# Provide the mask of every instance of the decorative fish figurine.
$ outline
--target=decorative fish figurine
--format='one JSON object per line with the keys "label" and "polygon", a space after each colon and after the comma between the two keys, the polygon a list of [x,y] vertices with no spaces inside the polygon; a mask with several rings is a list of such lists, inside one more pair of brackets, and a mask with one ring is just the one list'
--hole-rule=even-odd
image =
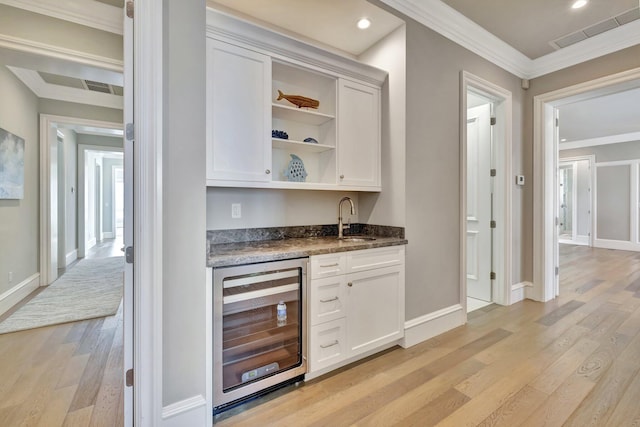
{"label": "decorative fish figurine", "polygon": [[303,97],[305,96],[283,94],[283,92],[278,89],[278,96],[277,100],[285,99],[299,108],[305,107],[317,109],[319,106],[319,101],[311,98]]}
{"label": "decorative fish figurine", "polygon": [[284,172],[284,176],[290,181],[295,182],[304,182],[308,174],[305,169],[303,161],[298,156],[294,154],[290,154],[292,159],[289,164],[287,168]]}

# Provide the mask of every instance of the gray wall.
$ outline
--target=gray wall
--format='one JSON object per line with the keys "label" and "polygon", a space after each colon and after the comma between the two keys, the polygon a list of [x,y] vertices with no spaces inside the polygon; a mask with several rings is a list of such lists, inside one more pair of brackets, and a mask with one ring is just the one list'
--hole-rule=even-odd
{"label": "gray wall", "polygon": [[186,2],[178,0],[163,0],[163,88],[162,201],[162,302],[163,335],[162,340],[163,406],[199,395],[205,395],[205,271],[206,248],[205,155],[205,27],[205,1],[199,0]]}
{"label": "gray wall", "polygon": [[[513,96],[513,173],[519,175],[523,163],[521,130],[523,93],[520,87],[520,79],[472,53],[431,30],[376,1],[368,0],[406,20],[407,47],[406,162],[406,234],[408,239],[406,277],[406,319],[412,319],[458,303],[460,299],[460,173],[460,141],[459,126],[460,72],[465,70],[511,91]],[[513,188],[513,284],[524,279],[521,234],[524,216],[521,190]]]}
{"label": "gray wall", "polygon": [[617,166],[597,167],[597,186],[596,201],[597,211],[596,236],[601,239],[629,241],[631,236],[630,229],[630,189],[631,165],[621,165]]}
{"label": "gray wall", "polygon": [[119,123],[123,123],[123,114],[122,110],[88,105],[69,102],[47,99],[39,99],[38,109],[40,113],[61,116]]}
{"label": "gray wall", "polygon": [[90,145],[102,146],[111,147],[116,147],[123,148],[123,137],[115,137],[96,135],[79,134],[77,138],[77,144]]}
{"label": "gray wall", "polygon": [[[38,258],[39,222],[38,218],[39,158],[38,123],[37,98],[4,66],[0,64],[0,91],[4,101],[0,103],[0,128],[19,136],[25,140],[24,167],[24,198],[20,200],[0,200],[0,295],[39,271]],[[8,278],[9,272],[13,272],[13,279],[10,284]]]}

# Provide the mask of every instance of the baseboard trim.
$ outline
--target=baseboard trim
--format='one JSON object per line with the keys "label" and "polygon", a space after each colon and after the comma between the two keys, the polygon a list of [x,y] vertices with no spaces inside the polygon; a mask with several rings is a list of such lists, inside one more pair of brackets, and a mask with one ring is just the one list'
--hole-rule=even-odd
{"label": "baseboard trim", "polygon": [[68,266],[77,259],[78,259],[78,251],[79,250],[75,249],[67,254],[66,253],[65,260],[65,267]]}
{"label": "baseboard trim", "polygon": [[603,239],[595,239],[594,243],[594,247],[608,249],[620,250],[631,251],[640,251],[640,244],[628,241],[624,241]]}
{"label": "baseboard trim", "polygon": [[115,233],[113,232],[105,232],[103,233],[102,234],[102,239],[108,239],[115,238]]}
{"label": "baseboard trim", "polygon": [[0,315],[2,315],[39,287],[40,283],[40,273],[35,273],[2,294],[0,294]]}
{"label": "baseboard trim", "polygon": [[456,304],[449,307],[419,317],[405,322],[405,336],[401,343],[402,347],[407,348],[427,340],[464,324],[466,320],[466,317],[462,305]]}
{"label": "baseboard trim", "polygon": [[87,251],[97,244],[97,240],[98,239],[94,238],[87,241],[85,247],[85,252]]}
{"label": "baseboard trim", "polygon": [[523,300],[527,298],[526,293],[527,288],[533,288],[533,283],[524,281],[511,286],[511,304],[513,304]]}
{"label": "baseboard trim", "polygon": [[190,426],[207,425],[208,416],[207,415],[207,401],[203,395],[197,395],[190,398],[169,405],[162,408],[163,427],[175,427]]}

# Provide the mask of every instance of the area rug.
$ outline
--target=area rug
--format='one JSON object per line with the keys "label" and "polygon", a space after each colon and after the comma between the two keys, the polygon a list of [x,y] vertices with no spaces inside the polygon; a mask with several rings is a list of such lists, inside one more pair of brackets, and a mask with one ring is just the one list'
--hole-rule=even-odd
{"label": "area rug", "polygon": [[123,283],[124,257],[117,257],[94,259],[85,259],[81,260],[56,281],[11,315],[0,324],[0,334],[57,324],[112,315],[116,313],[123,294]]}

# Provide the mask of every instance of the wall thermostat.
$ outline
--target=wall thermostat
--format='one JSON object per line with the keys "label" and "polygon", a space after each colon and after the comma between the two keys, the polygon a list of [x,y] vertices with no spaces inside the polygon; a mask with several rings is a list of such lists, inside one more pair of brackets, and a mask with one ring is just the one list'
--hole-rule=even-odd
{"label": "wall thermostat", "polygon": [[524,175],[517,175],[516,178],[516,184],[521,186],[525,184],[525,179]]}

